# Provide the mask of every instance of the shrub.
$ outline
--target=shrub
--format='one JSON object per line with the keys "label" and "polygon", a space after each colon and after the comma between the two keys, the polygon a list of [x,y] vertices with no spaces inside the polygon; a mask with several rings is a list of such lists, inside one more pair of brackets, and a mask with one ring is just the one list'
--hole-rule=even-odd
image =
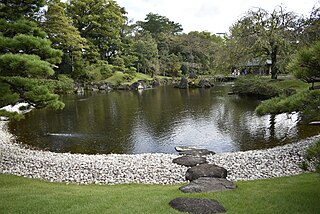
{"label": "shrub", "polygon": [[62,94],[65,93],[72,93],[73,91],[73,87],[74,83],[73,79],[70,78],[66,75],[62,74],[58,76],[58,80],[56,85],[55,88],[55,92],[58,93]]}
{"label": "shrub", "polygon": [[112,65],[105,63],[101,65],[100,68],[101,77],[102,79],[106,79],[112,76],[113,74],[113,65]]}
{"label": "shrub", "polygon": [[304,90],[305,91],[300,91],[295,94],[288,97],[280,96],[282,97],[276,97],[269,100],[267,100],[263,102],[256,108],[256,112],[261,115],[270,113],[273,114],[278,114],[288,112],[300,111],[303,112],[305,116],[310,116],[315,118],[319,117],[320,105],[320,91],[316,91]]}
{"label": "shrub", "polygon": [[124,73],[125,73],[134,77],[136,76],[136,68],[132,67],[128,67],[130,68],[125,68]]}
{"label": "shrub", "polygon": [[123,77],[125,81],[130,82],[134,79],[134,76],[131,75],[126,73],[126,75],[125,73]]}
{"label": "shrub", "polygon": [[310,167],[315,169],[316,171],[316,172],[320,173],[320,140],[314,144],[310,146],[309,147],[306,152],[305,157],[306,160],[303,162],[301,168],[305,170],[309,168]]}
{"label": "shrub", "polygon": [[259,96],[257,97],[268,99],[266,98],[271,98],[279,95],[281,92],[280,88],[274,84],[273,84],[265,79],[252,75],[249,75],[244,77],[240,77],[235,83],[233,90],[236,93],[250,95]]}

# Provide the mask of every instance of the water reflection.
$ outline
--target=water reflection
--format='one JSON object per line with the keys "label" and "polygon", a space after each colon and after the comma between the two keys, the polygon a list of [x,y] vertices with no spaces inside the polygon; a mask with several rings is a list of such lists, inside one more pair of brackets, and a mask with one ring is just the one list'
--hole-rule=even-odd
{"label": "water reflection", "polygon": [[227,93],[230,89],[230,85],[219,85],[209,90],[181,90],[170,87],[162,87],[152,90],[128,92],[114,92],[106,94],[98,94],[77,96],[75,95],[63,97],[66,107],[63,111],[38,110],[28,113],[25,120],[10,123],[11,130],[16,133],[20,141],[39,148],[59,152],[86,153],[90,154],[103,153],[140,153],[157,152],[174,153],[174,146],[185,145],[207,148],[219,152],[223,152],[267,148],[294,142],[320,133],[320,126],[298,125],[299,118],[298,114],[258,117],[253,111],[260,101],[253,99],[240,97],[233,95],[228,97]]}

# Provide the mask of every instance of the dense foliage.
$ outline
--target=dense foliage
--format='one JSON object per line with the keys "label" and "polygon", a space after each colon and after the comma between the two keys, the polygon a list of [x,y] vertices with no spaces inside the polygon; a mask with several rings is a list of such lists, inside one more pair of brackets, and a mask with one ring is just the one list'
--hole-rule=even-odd
{"label": "dense foliage", "polygon": [[88,48],[86,39],[82,38],[79,32],[72,24],[72,19],[66,16],[65,12],[66,4],[57,0],[49,2],[47,12],[46,10],[45,17],[46,21],[42,25],[52,43],[53,47],[62,51],[63,51],[63,55],[61,64],[59,64],[57,70],[56,68],[56,73],[61,74],[67,74],[76,79],[80,76],[81,72],[81,68],[77,65],[81,64],[82,58],[86,52]]}
{"label": "dense foliage", "polygon": [[[271,99],[264,102],[260,105],[256,109],[259,114],[269,114],[267,113],[275,114],[298,111],[304,113],[304,117],[307,117],[313,120],[320,119],[320,90],[305,90],[288,97],[284,96]],[[320,67],[319,63],[320,59],[320,42],[318,41],[308,46],[301,48],[293,58],[288,66],[288,70],[290,70],[297,78],[302,80],[308,83],[312,83],[311,89],[315,89],[314,83],[320,81]]]}
{"label": "dense foliage", "polygon": [[157,37],[162,35],[160,34],[168,34],[175,35],[181,33],[183,30],[182,26],[178,23],[171,21],[166,17],[157,14],[150,13],[146,15],[145,21],[139,21],[137,22],[137,26],[141,28],[142,31],[147,31],[151,33],[153,37]]}
{"label": "dense foliage", "polygon": [[314,43],[320,40],[320,36],[319,32],[320,26],[320,7],[314,7],[310,14],[310,16],[305,18],[306,17],[301,18],[301,23],[303,27],[301,30],[299,38],[300,42],[304,45],[309,45]]}
{"label": "dense foliage", "polygon": [[122,45],[121,34],[124,28],[126,19],[124,9],[119,6],[115,1],[111,0],[71,0],[68,6],[68,15],[73,19],[73,23],[80,33],[80,35],[88,41],[90,47],[91,53],[90,60],[93,62],[97,60],[106,60],[110,63],[112,58],[119,54],[119,51]]}
{"label": "dense foliage", "polygon": [[277,7],[271,13],[261,8],[250,10],[230,28],[230,35],[227,36],[227,48],[229,53],[220,60],[224,61],[226,56],[230,60],[229,67],[232,62],[234,67],[244,67],[248,65],[253,61],[257,61],[261,66],[265,65],[266,61],[270,59],[271,65],[271,78],[276,79],[279,72],[280,71],[284,72],[284,69],[297,45],[298,41],[298,31],[300,28],[300,23],[297,16],[294,13],[285,11],[282,7]]}
{"label": "dense foliage", "polygon": [[234,92],[239,94],[252,95],[262,98],[267,99],[265,98],[270,98],[278,96],[281,92],[280,88],[266,80],[266,79],[258,77],[253,75],[251,75],[244,77],[240,78],[236,81],[234,86],[233,89]]}
{"label": "dense foliage", "polygon": [[0,15],[1,19],[10,20],[17,20],[23,18],[35,18],[35,17],[42,7],[45,6],[46,1],[44,0],[26,0],[22,1],[16,0],[6,0],[0,2]]}
{"label": "dense foliage", "polygon": [[[27,101],[32,107],[40,108],[48,106],[56,109],[63,108],[64,104],[59,101],[59,96],[54,93],[55,82],[49,79],[54,74],[53,65],[61,62],[62,52],[51,47],[51,41],[47,39],[46,33],[40,28],[36,22],[31,19],[40,8],[39,7],[44,5],[44,1],[25,1],[22,7],[18,1],[7,1],[6,4],[1,3],[0,6],[1,15],[0,20],[0,87],[1,94],[0,101],[0,105],[13,104],[19,100]],[[9,4],[13,7],[8,8]]]}
{"label": "dense foliage", "polygon": [[320,80],[320,41],[318,41],[310,46],[300,49],[294,58],[289,65],[289,70],[298,78],[309,83],[313,83]]}
{"label": "dense foliage", "polygon": [[318,141],[313,144],[314,145],[309,146],[309,147],[306,152],[305,157],[306,160],[302,163],[302,167],[305,171],[306,170],[310,167],[314,167],[315,171],[319,173],[320,173],[320,141]]}
{"label": "dense foliage", "polygon": [[305,90],[298,92],[295,94],[287,97],[285,96],[276,97],[269,100],[264,101],[263,103],[258,106],[256,110],[258,114],[265,114],[269,113],[273,114],[277,114],[289,112],[304,112],[306,116],[310,115],[314,116],[313,119],[318,119],[315,117],[319,117],[320,105],[320,91],[318,90]]}

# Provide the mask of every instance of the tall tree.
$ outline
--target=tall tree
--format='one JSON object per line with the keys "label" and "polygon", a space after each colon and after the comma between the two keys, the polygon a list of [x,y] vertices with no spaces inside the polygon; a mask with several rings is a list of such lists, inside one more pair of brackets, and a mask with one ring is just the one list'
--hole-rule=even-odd
{"label": "tall tree", "polygon": [[188,73],[188,72],[200,74],[207,74],[212,73],[216,66],[215,58],[217,53],[218,46],[222,43],[222,39],[208,32],[203,32],[193,31],[186,34],[175,36],[170,44],[170,51],[176,55],[181,57],[181,61],[182,59],[184,73]]}
{"label": "tall tree", "polygon": [[234,70],[234,66],[237,65],[241,65],[245,60],[243,56],[244,51],[245,47],[238,45],[238,43],[235,38],[225,35],[222,43],[217,46],[215,61],[216,68],[219,74],[230,75],[230,72]]}
{"label": "tall tree", "polygon": [[58,49],[63,51],[64,54],[62,62],[57,70],[61,73],[65,73],[69,74],[76,79],[78,71],[74,71],[75,63],[82,60],[82,56],[84,52],[88,48],[86,44],[86,39],[82,38],[78,30],[72,24],[72,20],[66,16],[65,12],[66,8],[66,4],[57,0],[52,0],[48,5],[48,10],[46,11],[45,18],[46,18],[43,26],[48,35],[49,38],[52,42],[52,46]]}
{"label": "tall tree", "polygon": [[167,17],[159,15],[159,14],[150,13],[146,15],[145,21],[138,21],[136,25],[144,31],[146,31],[150,32],[153,37],[156,38],[162,33],[165,34],[169,34],[176,35],[182,32],[183,30],[181,24],[175,22],[168,19]]}
{"label": "tall tree", "polygon": [[199,68],[197,69],[199,74],[207,74],[210,72],[212,72],[215,67],[215,59],[218,45],[223,42],[221,38],[208,32],[202,32],[194,31],[185,35],[185,39],[183,48],[185,57],[185,62],[194,63]]}
{"label": "tall tree", "polygon": [[81,36],[87,39],[91,50],[95,50],[98,52],[100,60],[107,60],[110,62],[112,57],[118,54],[118,52],[121,46],[121,33],[126,21],[125,12],[124,8],[121,8],[115,1],[111,0],[70,0],[70,3],[68,7],[68,14],[73,20],[74,24],[80,32]]}
{"label": "tall tree", "polygon": [[135,25],[131,23],[132,22],[127,20],[125,25],[121,32],[121,38],[122,44],[119,50],[119,54],[124,61],[124,66],[130,70],[132,70],[131,71],[135,69],[134,67],[136,64],[137,58],[135,52],[134,44],[135,36],[134,31]]}
{"label": "tall tree", "polygon": [[180,54],[176,54],[171,51],[172,43],[176,36],[180,34],[183,30],[180,24],[170,20],[166,17],[158,14],[150,13],[146,15],[145,20],[136,22],[135,27],[137,34],[141,33],[142,34],[150,34],[156,43],[157,50],[159,58],[160,59],[156,60],[157,64],[153,66],[158,68],[157,70],[161,71],[163,75],[172,75],[178,72],[172,70],[173,68],[176,69],[181,62],[180,58],[177,56]]}
{"label": "tall tree", "polygon": [[[264,62],[268,59],[272,60],[271,69],[271,78],[276,79],[277,75],[282,63],[286,64],[291,53],[292,47],[296,46],[297,36],[296,27],[298,22],[298,18],[294,13],[285,11],[282,7],[278,6],[271,14],[267,11],[260,8],[257,10],[251,10],[242,18],[233,25],[230,30],[230,41],[235,45],[242,47],[238,49],[242,52],[237,56],[241,55],[240,59],[242,64],[243,64],[251,60],[258,59],[262,62]],[[239,62],[239,58],[234,60]]]}
{"label": "tall tree", "polygon": [[309,17],[302,19],[303,25],[303,30],[301,33],[301,41],[302,45],[309,45],[315,42],[320,40],[320,7],[314,7]]}
{"label": "tall tree", "polygon": [[51,48],[51,43],[47,38],[46,33],[34,22],[28,19],[43,6],[43,1],[6,1],[1,3],[0,32],[0,90],[2,93],[0,100],[1,105],[11,104],[20,99],[39,109],[47,106],[54,108],[61,108],[65,105],[59,99],[58,95],[54,94],[54,81],[49,79],[54,73],[53,66],[61,61],[62,52]]}
{"label": "tall tree", "polygon": [[140,34],[136,35],[136,40],[134,44],[134,47],[137,58],[138,58],[136,67],[138,72],[148,73],[154,75],[158,73],[158,60],[159,56],[158,53],[157,44],[156,42],[148,32],[147,32]]}

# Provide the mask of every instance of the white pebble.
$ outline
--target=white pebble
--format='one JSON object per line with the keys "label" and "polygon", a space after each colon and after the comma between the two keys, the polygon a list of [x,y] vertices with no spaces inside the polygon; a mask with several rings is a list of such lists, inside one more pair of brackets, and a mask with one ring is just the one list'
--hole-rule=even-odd
{"label": "white pebble", "polygon": [[[133,183],[156,184],[177,184],[185,182],[185,174],[187,167],[182,166],[172,163],[173,159],[179,157],[178,155],[157,153],[153,154],[119,155],[120,154],[100,155],[72,154],[68,153],[55,153],[47,151],[41,151],[29,149],[20,144],[14,142],[15,138],[7,129],[7,121],[0,121],[0,173],[12,174],[21,176],[46,180],[53,182],[63,182],[70,183],[75,182],[81,184],[114,184]],[[298,165],[303,161],[303,154],[307,147],[317,139],[320,139],[320,135],[314,137],[296,144],[292,144],[265,150],[261,150],[219,154],[207,156],[207,161],[223,167],[228,170],[228,179],[232,180],[250,180],[292,175],[298,174],[302,172]]]}

